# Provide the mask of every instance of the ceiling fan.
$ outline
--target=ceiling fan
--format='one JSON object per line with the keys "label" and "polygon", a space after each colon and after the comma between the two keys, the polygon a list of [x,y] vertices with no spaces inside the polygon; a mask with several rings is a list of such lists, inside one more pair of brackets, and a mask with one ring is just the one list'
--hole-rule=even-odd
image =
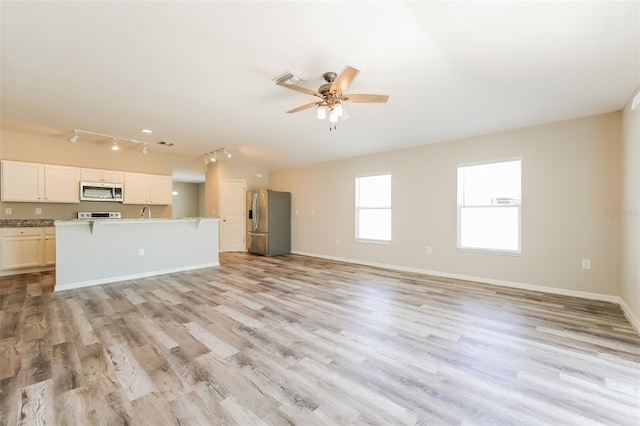
{"label": "ceiling fan", "polygon": [[289,113],[294,113],[314,107],[317,107],[317,118],[322,120],[329,117],[330,125],[330,131],[336,128],[335,124],[340,117],[344,118],[344,112],[342,106],[342,102],[361,103],[386,103],[389,97],[388,95],[363,94],[345,94],[343,93],[351,83],[359,71],[353,67],[347,66],[340,75],[333,72],[326,72],[322,76],[326,83],[322,84],[316,91],[292,84],[292,80],[298,79],[290,73],[286,73],[282,76],[275,79],[276,83],[281,86],[320,98],[320,100],[298,107],[286,112]]}

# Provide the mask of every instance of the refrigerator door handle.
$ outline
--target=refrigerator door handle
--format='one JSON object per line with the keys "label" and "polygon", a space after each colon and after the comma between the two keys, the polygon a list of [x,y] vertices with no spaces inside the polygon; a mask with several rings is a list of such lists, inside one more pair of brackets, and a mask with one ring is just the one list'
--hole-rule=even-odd
{"label": "refrigerator door handle", "polygon": [[258,193],[254,191],[253,196],[252,204],[253,216],[253,231],[257,230],[258,224],[258,217],[259,213],[258,206]]}

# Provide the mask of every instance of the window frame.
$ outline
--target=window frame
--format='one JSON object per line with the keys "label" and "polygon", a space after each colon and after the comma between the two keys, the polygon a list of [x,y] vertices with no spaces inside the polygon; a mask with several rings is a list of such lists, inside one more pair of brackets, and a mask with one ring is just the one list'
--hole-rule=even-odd
{"label": "window frame", "polygon": [[[354,222],[354,237],[356,242],[376,244],[391,244],[393,234],[392,229],[392,196],[393,192],[392,189],[393,181],[391,172],[381,172],[379,173],[374,173],[355,176],[354,182],[355,186],[354,191],[355,192],[354,197],[355,200],[354,205],[355,209]],[[359,206],[359,189],[358,187],[359,179],[374,177],[378,177],[380,176],[389,176],[390,183],[389,190],[389,198],[390,202],[388,207],[363,207]],[[363,238],[359,236],[359,214],[360,210],[389,210],[389,230],[390,234],[389,239],[385,239]]]}
{"label": "window frame", "polygon": [[[457,223],[457,244],[456,242],[457,251],[464,252],[475,252],[480,253],[518,256],[522,255],[522,170],[523,162],[521,157],[514,157],[502,159],[458,164],[456,168],[456,201]],[[459,172],[461,168],[512,162],[520,161],[520,202],[517,204],[502,204],[464,206],[460,203],[459,196],[459,190],[460,186],[459,177]],[[517,232],[517,247],[515,250],[507,249],[501,249],[477,247],[471,247],[463,246],[461,241],[462,213],[462,208],[513,208],[517,207],[517,217],[518,221]]]}

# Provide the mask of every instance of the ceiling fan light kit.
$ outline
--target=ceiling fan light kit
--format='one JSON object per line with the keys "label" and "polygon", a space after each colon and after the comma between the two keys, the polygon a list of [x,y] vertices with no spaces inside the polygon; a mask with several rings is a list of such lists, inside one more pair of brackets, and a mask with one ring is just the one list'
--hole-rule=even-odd
{"label": "ceiling fan light kit", "polygon": [[335,130],[337,121],[341,118],[346,119],[343,109],[342,102],[363,103],[387,103],[389,95],[378,95],[366,94],[348,95],[344,93],[359,71],[353,67],[347,66],[340,75],[334,72],[326,72],[322,76],[325,81],[319,88],[317,92],[297,85],[293,84],[294,79],[297,81],[303,81],[288,71],[274,79],[277,85],[294,90],[320,98],[321,100],[304,105],[286,112],[293,113],[314,107],[316,107],[316,115],[319,120],[324,120],[328,116],[330,124],[329,130]]}

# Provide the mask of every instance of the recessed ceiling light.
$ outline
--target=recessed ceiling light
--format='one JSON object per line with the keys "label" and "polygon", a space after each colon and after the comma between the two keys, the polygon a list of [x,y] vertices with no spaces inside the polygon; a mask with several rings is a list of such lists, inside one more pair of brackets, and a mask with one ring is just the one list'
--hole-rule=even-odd
{"label": "recessed ceiling light", "polygon": [[141,132],[149,134],[153,132],[152,131],[151,129],[141,129]]}

